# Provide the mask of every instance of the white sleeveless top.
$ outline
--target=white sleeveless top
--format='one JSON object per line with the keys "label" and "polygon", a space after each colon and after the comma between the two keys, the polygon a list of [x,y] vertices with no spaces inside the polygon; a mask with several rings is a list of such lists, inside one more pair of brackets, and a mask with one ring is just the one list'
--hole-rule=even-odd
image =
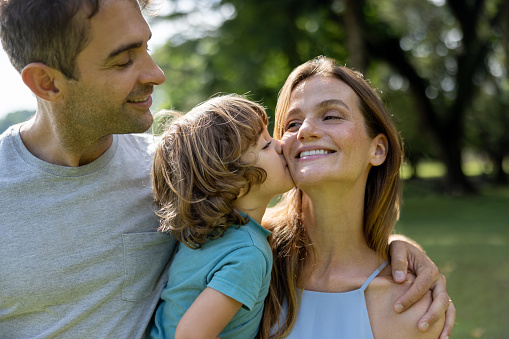
{"label": "white sleeveless top", "polygon": [[[329,293],[304,290],[301,298],[296,323],[287,339],[309,339],[313,338],[328,339],[338,338],[345,339],[374,339],[370,325],[364,292],[367,287],[371,282],[387,264],[385,261],[381,266],[377,268],[359,289],[341,293]],[[286,302],[283,306],[283,314],[287,314]]]}

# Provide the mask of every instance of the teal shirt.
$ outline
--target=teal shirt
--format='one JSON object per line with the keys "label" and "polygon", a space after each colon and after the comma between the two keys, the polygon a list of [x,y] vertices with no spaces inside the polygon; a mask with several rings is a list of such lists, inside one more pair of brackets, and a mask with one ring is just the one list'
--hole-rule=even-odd
{"label": "teal shirt", "polygon": [[208,286],[240,302],[243,306],[220,334],[221,339],[232,338],[253,338],[258,332],[263,311],[264,301],[269,288],[272,265],[272,253],[266,237],[271,233],[251,218],[246,225],[229,227],[222,237],[207,242],[199,249],[193,250],[180,243],[169,271],[169,278],[167,286],[163,291],[161,296],[162,302],[158,307],[155,316],[155,323],[150,334],[150,338],[174,338],[176,327],[180,319],[202,291]]}

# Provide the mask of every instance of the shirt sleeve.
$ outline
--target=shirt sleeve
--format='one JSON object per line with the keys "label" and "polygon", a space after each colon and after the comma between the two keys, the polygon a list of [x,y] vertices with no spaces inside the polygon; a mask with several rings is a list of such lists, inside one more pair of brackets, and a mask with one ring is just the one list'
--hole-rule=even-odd
{"label": "shirt sleeve", "polygon": [[243,304],[243,307],[250,311],[254,305],[258,298],[263,284],[270,272],[269,264],[266,256],[257,248],[252,245],[247,247],[243,247],[231,252],[219,262],[209,276],[209,281],[207,286],[216,290],[234,299]]}

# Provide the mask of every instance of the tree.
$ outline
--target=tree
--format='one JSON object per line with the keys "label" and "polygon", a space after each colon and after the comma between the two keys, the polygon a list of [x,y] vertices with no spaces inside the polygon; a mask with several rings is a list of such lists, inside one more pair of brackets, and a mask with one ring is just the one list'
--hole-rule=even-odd
{"label": "tree", "polygon": [[23,122],[27,120],[36,113],[33,111],[28,111],[24,110],[26,111],[18,111],[10,113],[9,113],[2,119],[0,119],[0,134],[4,132],[9,127],[15,124]]}
{"label": "tree", "polygon": [[486,154],[492,162],[495,182],[500,185],[505,185],[509,183],[509,179],[504,170],[504,161],[509,155],[509,83],[506,78],[505,81],[497,81],[498,79],[485,73],[486,77],[483,80],[482,94],[477,96],[468,114],[467,119],[470,123],[467,129],[467,136],[471,141],[471,145],[481,153]]}
{"label": "tree", "polygon": [[[161,90],[166,97],[163,106],[186,110],[213,94],[223,92],[248,93],[253,100],[261,101],[267,106],[269,115],[273,114],[278,92],[291,70],[299,64],[320,54],[336,57],[340,60],[346,60],[347,53],[344,44],[344,32],[329,13],[330,7],[313,1],[297,2],[291,0],[271,1],[253,1],[234,0],[217,2],[212,8],[209,1],[197,1],[193,7],[184,12],[178,10],[160,19],[167,20],[181,20],[209,4],[209,13],[230,13],[223,16],[224,22],[220,27],[210,31],[202,31],[199,38],[195,39],[179,34],[173,38],[162,48],[154,53],[154,58],[165,72],[167,79]],[[190,25],[184,34],[190,31],[201,29]],[[178,1],[171,1],[178,7]]]}
{"label": "tree", "polygon": [[[203,0],[197,2],[197,8],[207,3],[211,12],[224,13],[222,25],[202,33],[199,38],[186,39],[181,36],[171,40],[155,57],[166,72],[168,79],[165,90],[172,98],[166,103],[187,109],[190,102],[197,103],[217,92],[250,93],[253,99],[262,100],[270,108],[274,108],[276,96],[286,77],[294,67],[318,55],[330,56],[362,72],[378,88],[394,101],[400,96],[411,99],[411,104],[402,115],[418,114],[419,122],[413,136],[426,135],[426,142],[410,144],[415,159],[420,154],[437,154],[448,168],[445,184],[446,191],[459,194],[476,191],[462,171],[462,151],[466,144],[465,123],[467,114],[480,94],[483,84],[478,81],[479,75],[489,69],[488,63],[494,50],[508,42],[499,31],[508,27],[504,18],[509,2],[502,0],[333,0],[298,1],[238,0],[212,2]],[[498,62],[503,71],[502,75],[490,74],[500,79],[507,71],[507,48]],[[171,21],[192,15],[194,8],[185,12],[177,11],[166,17]],[[390,81],[404,84],[404,86],[393,86]]]}
{"label": "tree", "polygon": [[[407,80],[423,126],[431,135],[436,144],[437,153],[447,167],[446,187],[449,192],[466,193],[475,189],[463,174],[461,156],[465,138],[464,125],[468,109],[472,106],[474,98],[479,94],[480,87],[475,81],[475,77],[485,69],[488,56],[500,39],[496,35],[496,31],[501,22],[503,8],[507,6],[507,2],[478,0],[467,1],[461,0],[448,0],[444,3],[434,0],[435,5],[421,1],[392,2],[391,10],[384,6],[385,2],[374,2],[352,1],[350,5],[358,7],[353,13],[360,13],[358,20],[368,55],[383,60]],[[407,20],[397,20],[403,15]]]}

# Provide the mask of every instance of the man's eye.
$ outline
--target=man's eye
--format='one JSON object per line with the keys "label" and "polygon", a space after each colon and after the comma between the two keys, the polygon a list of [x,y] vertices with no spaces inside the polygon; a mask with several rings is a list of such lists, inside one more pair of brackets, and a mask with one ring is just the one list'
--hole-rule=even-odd
{"label": "man's eye", "polygon": [[262,149],[264,150],[268,148],[270,146],[271,142],[268,142]]}
{"label": "man's eye", "polygon": [[130,58],[129,61],[123,64],[116,65],[117,68],[124,69],[131,65],[133,62]]}

